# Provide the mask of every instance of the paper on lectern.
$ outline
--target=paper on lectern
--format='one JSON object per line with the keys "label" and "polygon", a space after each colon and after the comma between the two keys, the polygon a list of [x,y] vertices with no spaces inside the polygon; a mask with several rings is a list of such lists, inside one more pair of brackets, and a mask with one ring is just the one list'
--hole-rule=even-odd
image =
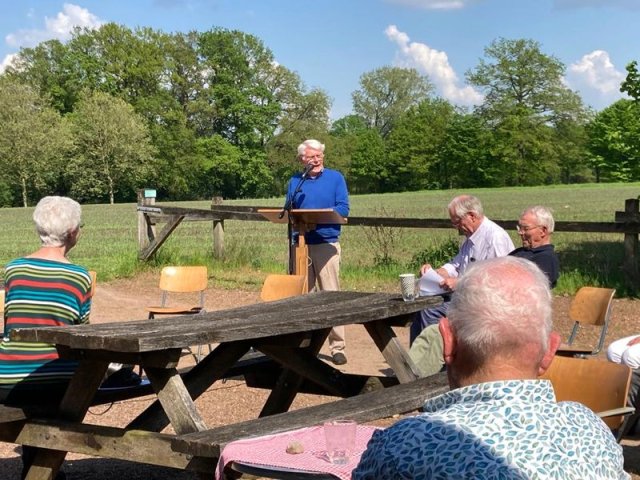
{"label": "paper on lectern", "polygon": [[419,282],[419,290],[420,296],[426,296],[443,294],[444,293],[449,293],[439,285],[444,279],[433,269],[429,269],[424,275],[420,277]]}

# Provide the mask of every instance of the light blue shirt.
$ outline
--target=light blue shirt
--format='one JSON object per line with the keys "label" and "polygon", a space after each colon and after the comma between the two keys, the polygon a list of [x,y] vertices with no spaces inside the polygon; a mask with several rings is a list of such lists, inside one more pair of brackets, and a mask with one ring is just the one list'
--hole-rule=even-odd
{"label": "light blue shirt", "polygon": [[622,451],[609,429],[597,416],[583,405],[573,402],[557,402],[550,382],[542,379],[484,383],[456,389],[427,401],[424,407],[424,414],[401,421],[389,428],[375,433],[352,476],[352,480],[447,479],[505,479],[618,480],[631,478],[624,472]]}
{"label": "light blue shirt", "polygon": [[449,262],[442,266],[448,273],[452,277],[457,277],[463,274],[470,262],[485,260],[500,257],[506,256],[515,248],[513,243],[507,232],[501,227],[489,219],[484,217],[478,229],[469,237],[464,241],[457,255]]}

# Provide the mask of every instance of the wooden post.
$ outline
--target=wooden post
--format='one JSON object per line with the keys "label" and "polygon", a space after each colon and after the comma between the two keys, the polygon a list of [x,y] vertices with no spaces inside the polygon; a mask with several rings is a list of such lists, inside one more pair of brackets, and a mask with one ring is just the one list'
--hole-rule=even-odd
{"label": "wooden post", "polygon": [[[138,212],[138,235],[139,251],[144,251],[155,238],[156,231],[155,230],[155,224],[145,212]],[[139,189],[137,192],[137,204],[140,206],[150,206],[155,205],[156,190],[152,189]]]}
{"label": "wooden post", "polygon": [[[627,283],[633,292],[639,290],[640,272],[638,262],[638,235],[637,230],[634,232],[625,232],[624,237],[624,260],[623,269]],[[636,199],[627,199],[625,202],[625,208],[624,212],[616,212],[615,217],[615,222],[632,223],[637,225],[640,221],[640,200]]]}
{"label": "wooden post", "polygon": [[[214,258],[220,259],[224,257],[224,221],[213,219],[213,252]],[[219,196],[215,196],[212,200],[212,209],[217,205],[221,205],[223,202],[223,197]]]}

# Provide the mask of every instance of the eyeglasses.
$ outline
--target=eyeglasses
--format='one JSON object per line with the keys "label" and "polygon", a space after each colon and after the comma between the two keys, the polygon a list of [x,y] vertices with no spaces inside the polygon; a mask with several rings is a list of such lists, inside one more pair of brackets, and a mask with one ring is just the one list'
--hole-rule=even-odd
{"label": "eyeglasses", "polygon": [[305,156],[304,159],[306,161],[318,160],[323,159],[323,154],[317,154],[315,155]]}
{"label": "eyeglasses", "polygon": [[516,227],[518,233],[525,233],[529,231],[530,230],[541,227],[541,225],[528,226],[526,225],[519,225],[519,223]]}
{"label": "eyeglasses", "polygon": [[456,227],[461,223],[463,218],[468,215],[468,213],[461,216],[459,216],[451,217],[450,221],[453,226]]}

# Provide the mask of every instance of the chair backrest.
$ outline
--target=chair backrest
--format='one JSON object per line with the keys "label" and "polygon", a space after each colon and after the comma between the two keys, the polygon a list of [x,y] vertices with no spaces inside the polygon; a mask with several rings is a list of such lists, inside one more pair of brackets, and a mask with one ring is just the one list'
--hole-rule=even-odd
{"label": "chair backrest", "polygon": [[159,288],[164,291],[178,293],[200,292],[206,290],[208,281],[207,274],[207,266],[169,266],[162,269],[160,279]]}
{"label": "chair backrest", "polygon": [[600,352],[603,348],[611,314],[612,301],[616,290],[614,289],[595,287],[582,287],[578,291],[570,306],[569,314],[569,318],[574,321],[574,326],[567,342],[568,345],[572,345],[581,326],[585,325],[598,326],[602,327],[598,343],[592,354]]}
{"label": "chair backrest", "polygon": [[271,301],[286,298],[303,294],[306,280],[306,276],[302,275],[291,275],[271,274],[266,277],[261,291],[260,298],[264,301]]}
{"label": "chair backrest", "polygon": [[91,285],[90,294],[92,298],[94,296],[97,285],[97,272],[92,270],[89,270],[89,275],[91,279]]}
{"label": "chair backrest", "polygon": [[[540,377],[551,381],[555,392],[557,401],[575,401],[583,404],[596,413],[626,406],[632,371],[630,367],[623,365],[603,360],[555,356],[549,369]],[[621,416],[602,418],[612,430],[620,427],[625,417]]]}

